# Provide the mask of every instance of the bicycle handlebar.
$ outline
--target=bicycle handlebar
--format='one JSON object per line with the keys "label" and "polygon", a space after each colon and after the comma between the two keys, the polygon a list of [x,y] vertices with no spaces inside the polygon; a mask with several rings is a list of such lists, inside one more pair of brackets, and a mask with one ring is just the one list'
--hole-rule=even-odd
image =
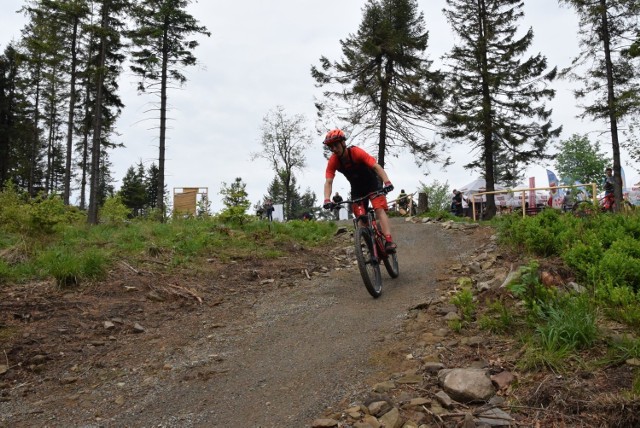
{"label": "bicycle handlebar", "polygon": [[357,203],[369,198],[372,196],[386,195],[387,194],[383,189],[379,189],[379,190],[374,191],[364,196],[350,200],[344,200],[338,203],[332,203],[336,206],[347,204]]}

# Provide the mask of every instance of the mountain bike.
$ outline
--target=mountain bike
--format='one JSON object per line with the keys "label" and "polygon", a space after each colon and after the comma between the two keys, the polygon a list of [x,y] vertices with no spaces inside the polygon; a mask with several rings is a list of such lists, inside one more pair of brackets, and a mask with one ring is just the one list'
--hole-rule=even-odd
{"label": "mountain bike", "polygon": [[[572,208],[572,212],[578,217],[585,217],[600,212],[616,212],[616,204],[613,195],[607,195],[598,200],[598,205],[596,206],[590,200],[577,201]],[[627,200],[623,200],[619,213],[629,213],[633,211],[635,207]]]}
{"label": "mountain bike", "polygon": [[367,203],[371,197],[386,195],[381,189],[360,198],[343,201],[333,205],[354,205],[354,235],[355,253],[360,273],[367,290],[372,297],[377,298],[382,294],[382,280],[380,264],[384,265],[390,277],[396,279],[399,275],[399,268],[397,252],[387,253],[385,247],[386,239],[378,224],[374,209]]}

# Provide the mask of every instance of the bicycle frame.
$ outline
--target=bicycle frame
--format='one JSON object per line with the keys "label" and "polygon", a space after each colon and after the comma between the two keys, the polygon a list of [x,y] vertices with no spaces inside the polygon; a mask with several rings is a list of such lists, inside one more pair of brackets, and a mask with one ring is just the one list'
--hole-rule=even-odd
{"label": "bicycle frame", "polygon": [[368,206],[368,200],[373,196],[382,196],[386,194],[381,189],[370,193],[362,197],[351,200],[343,201],[335,205],[350,204],[361,205],[363,213],[354,217],[354,228],[364,227],[368,228],[376,244],[373,249],[374,253],[375,261],[378,262],[388,256],[385,249],[385,239],[383,234],[378,225],[374,207]]}

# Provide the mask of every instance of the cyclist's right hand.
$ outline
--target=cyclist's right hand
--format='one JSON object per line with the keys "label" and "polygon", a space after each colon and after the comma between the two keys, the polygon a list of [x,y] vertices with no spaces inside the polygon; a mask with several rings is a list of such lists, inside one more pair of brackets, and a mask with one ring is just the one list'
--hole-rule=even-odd
{"label": "cyclist's right hand", "polygon": [[323,208],[328,210],[332,210],[335,208],[335,204],[329,200],[328,199],[324,201],[324,203]]}

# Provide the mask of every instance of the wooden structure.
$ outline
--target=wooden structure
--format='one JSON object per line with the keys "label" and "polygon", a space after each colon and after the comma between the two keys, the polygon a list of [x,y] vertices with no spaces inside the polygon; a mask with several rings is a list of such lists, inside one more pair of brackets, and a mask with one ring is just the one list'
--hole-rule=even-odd
{"label": "wooden structure", "polygon": [[197,213],[197,205],[199,200],[206,200],[208,197],[208,187],[185,187],[181,188],[173,188],[173,211],[174,215],[190,215],[195,216]]}

